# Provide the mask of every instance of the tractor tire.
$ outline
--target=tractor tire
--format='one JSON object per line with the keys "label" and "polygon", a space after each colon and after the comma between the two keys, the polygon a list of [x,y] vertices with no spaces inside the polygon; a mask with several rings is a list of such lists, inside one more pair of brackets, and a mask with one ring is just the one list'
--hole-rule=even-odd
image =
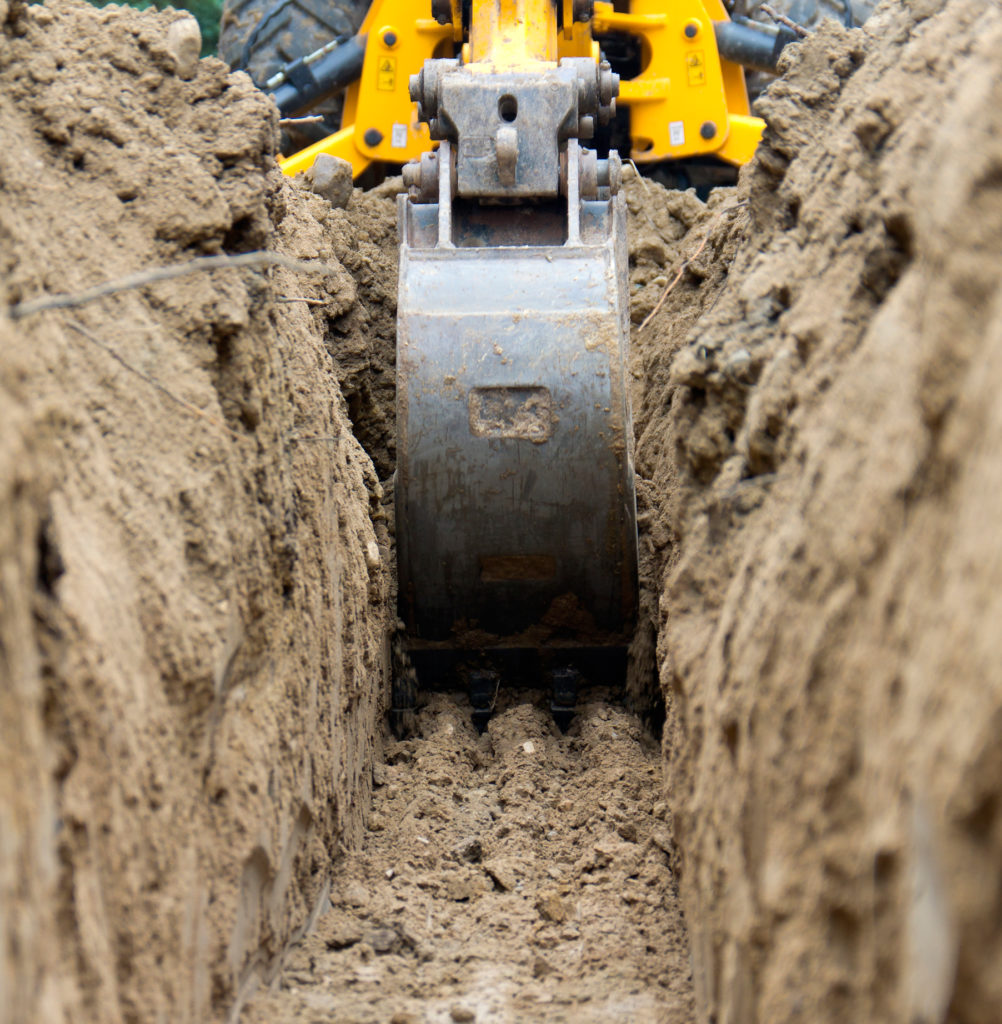
{"label": "tractor tire", "polygon": [[365,0],[224,0],[220,25],[219,55],[233,70],[245,70],[260,87],[285,65],[318,49],[335,38],[355,35],[369,6]]}
{"label": "tractor tire", "polygon": [[[260,88],[284,66],[319,49],[335,38],[352,36],[356,33],[369,6],[367,0],[224,0],[220,26],[219,55],[234,70],[245,70]],[[343,96],[337,95],[311,109],[309,113],[323,116],[323,122],[284,127],[279,148],[284,155],[289,155],[337,131],[341,126]]]}

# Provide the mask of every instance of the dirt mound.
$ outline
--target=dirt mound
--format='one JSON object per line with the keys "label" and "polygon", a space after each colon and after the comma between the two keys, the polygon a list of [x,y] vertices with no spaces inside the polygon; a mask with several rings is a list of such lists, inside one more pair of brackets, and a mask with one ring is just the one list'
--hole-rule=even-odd
{"label": "dirt mound", "polygon": [[1002,106],[997,64],[1002,18],[996,5],[954,0],[882,6],[864,30],[849,32],[830,22],[785,57],[789,70],[760,103],[768,124],[763,147],[734,192],[717,194],[676,250],[693,258],[636,345],[647,388],[638,412],[638,469],[652,495],[649,539],[660,557],[659,662],[669,710],[666,751],[700,1012],[721,1021],[994,1021],[1002,1004],[1002,919],[998,913],[1002,855],[1002,637],[997,626],[1002,579],[1002,534],[994,527],[999,437]]}
{"label": "dirt mound", "polygon": [[224,269],[155,283],[62,311],[0,319],[0,820],[0,1020],[204,1020],[224,1013],[274,967],[276,956],[325,900],[331,861],[361,837],[382,706],[387,543],[376,473],[352,432],[331,350],[364,348],[368,312],[385,289],[377,243],[357,244],[390,200],[357,200],[344,212],[294,190],[275,169],[276,113],[269,102],[217,60],[184,67],[168,40],[169,24],[180,17],[57,1],[42,7],[0,3],[0,306],[81,289],[134,271],[253,249],[327,264],[327,273]]}
{"label": "dirt mound", "polygon": [[273,993],[255,998],[241,1019],[260,1024],[331,1017],[360,1024],[450,1020],[583,1022],[617,1020],[682,1024],[692,1019],[692,998],[686,939],[670,870],[671,840],[658,794],[659,750],[635,718],[597,698],[584,701],[567,736],[558,733],[542,695],[502,693],[498,710],[482,737],[470,725],[470,704],[447,695],[433,695],[419,718],[416,738],[387,746],[387,764],[377,772],[373,812],[364,852],[348,861],[330,896],[334,906],[290,959]]}

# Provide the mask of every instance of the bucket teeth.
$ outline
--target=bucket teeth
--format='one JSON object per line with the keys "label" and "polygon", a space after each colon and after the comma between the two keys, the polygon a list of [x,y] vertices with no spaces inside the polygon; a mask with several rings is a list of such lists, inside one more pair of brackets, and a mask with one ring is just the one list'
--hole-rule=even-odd
{"label": "bucket teeth", "polygon": [[551,673],[552,686],[551,697],[551,710],[555,722],[562,732],[566,732],[574,716],[581,677],[580,673],[575,667],[569,666],[553,669]]}
{"label": "bucket teeth", "polygon": [[473,708],[472,719],[474,724],[480,733],[484,732],[493,712],[500,683],[500,676],[497,671],[490,669],[475,669],[469,673],[469,691],[470,701]]}
{"label": "bucket teeth", "polygon": [[396,630],[391,639],[391,697],[389,715],[389,724],[394,735],[400,740],[414,732],[417,691],[417,673],[407,651],[405,637],[402,630]]}

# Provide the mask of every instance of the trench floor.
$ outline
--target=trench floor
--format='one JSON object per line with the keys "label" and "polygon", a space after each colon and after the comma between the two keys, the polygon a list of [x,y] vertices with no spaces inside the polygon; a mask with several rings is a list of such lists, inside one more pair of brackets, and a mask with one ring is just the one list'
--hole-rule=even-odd
{"label": "trench floor", "polygon": [[635,718],[610,701],[585,696],[566,736],[555,728],[541,693],[503,692],[487,731],[480,736],[469,722],[469,705],[458,695],[434,694],[419,715],[417,737],[387,744],[385,763],[376,769],[373,811],[362,851],[340,857],[333,866],[331,905],[308,938],[290,951],[276,980],[245,1006],[239,1019],[246,1024],[335,1021],[339,1024],[431,1024],[468,1021],[495,1024],[530,1022],[630,1022],[634,1024],[689,1024],[694,1018],[686,929],[671,868],[674,852],[662,789],[659,746]]}

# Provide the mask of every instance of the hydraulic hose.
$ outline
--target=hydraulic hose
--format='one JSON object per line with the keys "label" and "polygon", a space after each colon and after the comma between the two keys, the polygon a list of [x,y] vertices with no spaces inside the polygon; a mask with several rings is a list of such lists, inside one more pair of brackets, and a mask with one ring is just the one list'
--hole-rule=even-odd
{"label": "hydraulic hose", "polygon": [[720,57],[750,69],[774,74],[780,54],[787,44],[796,40],[797,36],[793,31],[783,25],[776,35],[732,21],[713,22]]}
{"label": "hydraulic hose", "polygon": [[342,90],[359,77],[363,67],[366,45],[366,35],[357,35],[341,42],[336,46],[313,60],[309,57],[299,59],[284,68],[281,76],[283,80],[270,91],[283,116],[293,116],[311,107],[321,100]]}

